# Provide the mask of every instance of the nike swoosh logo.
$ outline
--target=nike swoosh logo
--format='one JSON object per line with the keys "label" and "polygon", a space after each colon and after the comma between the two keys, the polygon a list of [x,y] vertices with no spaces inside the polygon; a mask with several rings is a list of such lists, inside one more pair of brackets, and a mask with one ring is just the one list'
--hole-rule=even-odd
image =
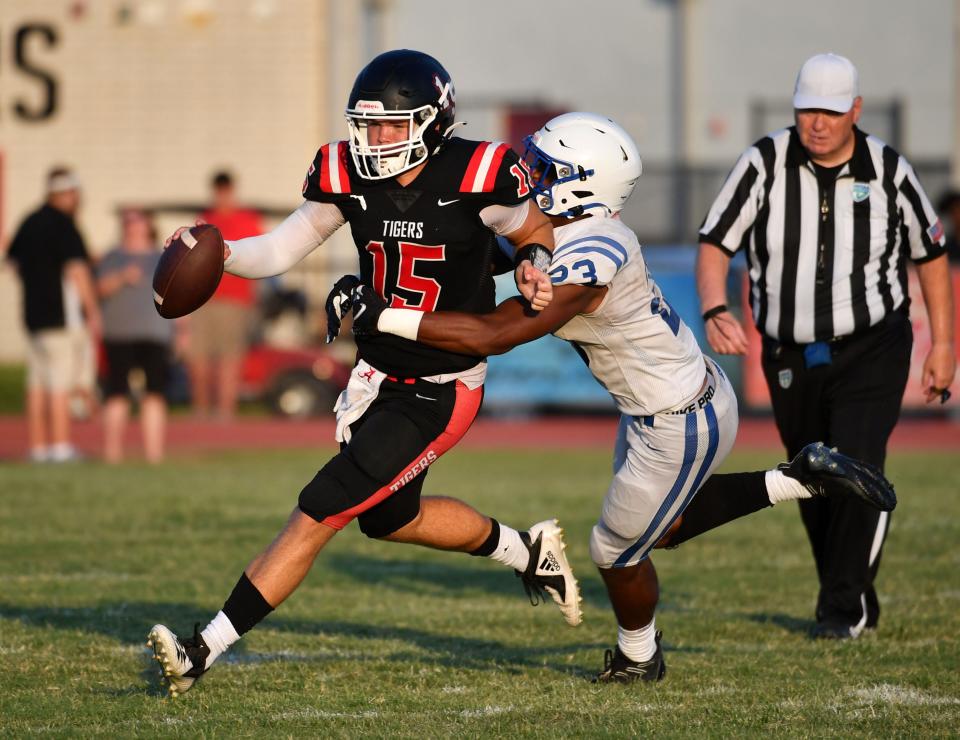
{"label": "nike swoosh logo", "polygon": [[443,199],[438,199],[437,204],[437,205],[441,207],[452,204],[457,202],[461,199],[455,199],[447,201],[441,200]]}
{"label": "nike swoosh logo", "polygon": [[416,397],[425,400],[431,401],[435,401],[438,399],[424,396],[418,393],[415,393]]}

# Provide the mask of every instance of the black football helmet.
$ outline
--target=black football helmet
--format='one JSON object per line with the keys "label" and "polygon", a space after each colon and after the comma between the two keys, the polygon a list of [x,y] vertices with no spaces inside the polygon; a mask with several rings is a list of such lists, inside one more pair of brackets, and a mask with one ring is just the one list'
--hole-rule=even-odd
{"label": "black football helmet", "polygon": [[[376,57],[359,73],[350,94],[345,114],[348,122],[350,135],[349,148],[358,173],[363,177],[372,180],[389,178],[414,167],[440,151],[454,124],[455,112],[455,92],[452,80],[438,60],[422,52],[402,49],[386,52]],[[371,119],[405,121],[408,125],[407,138],[401,141],[382,145],[370,145],[368,138],[368,123]]]}

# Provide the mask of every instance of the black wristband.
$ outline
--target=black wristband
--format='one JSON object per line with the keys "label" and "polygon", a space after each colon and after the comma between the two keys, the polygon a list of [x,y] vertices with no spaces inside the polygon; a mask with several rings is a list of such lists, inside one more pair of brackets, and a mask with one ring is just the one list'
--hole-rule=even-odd
{"label": "black wristband", "polygon": [[703,321],[705,322],[719,315],[719,314],[727,312],[728,308],[726,304],[720,304],[703,313],[702,316]]}
{"label": "black wristband", "polygon": [[514,256],[514,267],[517,267],[524,260],[529,260],[534,267],[544,272],[548,271],[552,258],[552,253],[544,246],[538,243],[529,243],[517,249]]}

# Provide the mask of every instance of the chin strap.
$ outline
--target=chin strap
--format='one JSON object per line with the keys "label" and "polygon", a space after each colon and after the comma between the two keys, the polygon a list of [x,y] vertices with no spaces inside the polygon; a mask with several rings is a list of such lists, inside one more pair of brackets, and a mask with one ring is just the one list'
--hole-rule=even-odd
{"label": "chin strap", "polygon": [[447,141],[452,138],[455,129],[461,126],[466,126],[468,122],[462,121],[456,121],[448,127],[444,133],[438,146],[431,152],[431,156],[436,155],[442,148]]}

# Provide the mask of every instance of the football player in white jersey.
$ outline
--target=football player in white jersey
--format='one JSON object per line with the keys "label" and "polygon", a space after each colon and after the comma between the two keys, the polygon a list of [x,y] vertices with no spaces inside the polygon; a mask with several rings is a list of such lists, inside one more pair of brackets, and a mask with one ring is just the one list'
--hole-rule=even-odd
{"label": "football player in white jersey", "polygon": [[598,381],[610,392],[621,414],[614,458],[614,474],[590,539],[590,553],[604,580],[619,626],[617,648],[608,651],[597,681],[661,680],[666,670],[654,617],[660,587],[649,554],[654,547],[674,546],[723,523],[782,501],[821,495],[857,496],[882,510],[895,506],[893,489],[877,470],[816,444],[776,470],[711,476],[734,444],[738,423],[737,400],[723,370],[702,354],[691,331],[669,305],[647,270],[636,235],[618,218],[642,171],[637,147],[623,129],[606,117],[587,113],[568,113],[555,118],[526,140],[526,156],[538,206],[552,219],[556,248],[548,271],[554,285],[553,303],[537,314],[519,297],[505,301],[492,313],[484,315],[391,308],[367,285],[353,289],[354,333],[392,333],[450,351],[483,356],[500,353],[549,333],[571,342]]}

